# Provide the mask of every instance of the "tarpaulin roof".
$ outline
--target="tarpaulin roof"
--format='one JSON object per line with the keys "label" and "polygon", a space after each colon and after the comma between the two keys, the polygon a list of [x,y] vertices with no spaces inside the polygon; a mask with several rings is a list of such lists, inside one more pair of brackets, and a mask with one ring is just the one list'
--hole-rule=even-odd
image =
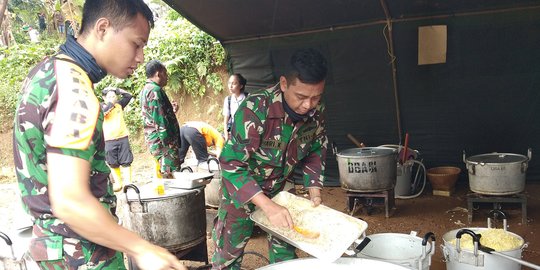
{"label": "tarpaulin roof", "polygon": [[379,1],[375,0],[215,0],[163,0],[186,18],[203,30],[223,42],[241,39],[262,37],[349,26],[387,20],[383,6],[387,6],[389,17],[395,20],[407,20],[429,16],[457,16],[468,13],[477,12],[490,12],[499,10],[540,6],[539,1],[531,0],[392,0]]}
{"label": "tarpaulin roof", "polygon": [[[247,90],[251,91],[276,83],[287,65],[291,54],[298,48],[312,47],[321,51],[329,61],[329,69],[324,96],[327,112],[326,128],[329,140],[336,144],[339,150],[354,146],[346,135],[350,133],[369,146],[385,144],[403,144],[403,134],[410,134],[409,146],[421,152],[423,161],[427,168],[437,166],[457,166],[462,168],[462,179],[466,178],[467,171],[463,160],[465,151],[467,156],[494,152],[525,154],[530,146],[534,152],[540,150],[540,64],[540,30],[540,0],[522,0],[281,0],[164,0],[172,7],[197,26],[221,41],[228,55],[230,72],[241,73],[247,80]],[[420,29],[427,26],[444,27],[444,60],[435,64],[420,64]],[[325,174],[333,183],[338,176],[337,161],[329,152]],[[533,158],[528,166],[527,175],[529,179],[540,180],[540,159]]]}

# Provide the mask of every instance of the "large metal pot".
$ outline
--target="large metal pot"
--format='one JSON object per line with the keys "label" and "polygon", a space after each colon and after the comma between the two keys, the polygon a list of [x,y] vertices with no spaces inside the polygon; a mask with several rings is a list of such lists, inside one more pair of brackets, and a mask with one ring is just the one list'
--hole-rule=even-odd
{"label": "large metal pot", "polygon": [[[431,257],[435,251],[435,238],[433,233],[429,232],[422,238],[417,237],[415,233],[411,231],[411,234],[389,233],[384,233],[369,235],[370,242],[356,255],[359,257],[370,259],[385,261],[418,270],[428,270],[431,264]],[[432,243],[427,242],[431,237]]]}
{"label": "large metal pot", "polygon": [[118,198],[124,201],[125,206],[123,210],[123,224],[128,228],[140,234],[140,236],[150,242],[163,247],[174,253],[196,246],[206,240],[206,215],[204,199],[204,186],[193,189],[177,189],[165,187],[165,195],[158,195],[155,190],[155,185],[149,184],[139,187],[131,184],[124,186],[125,198]]}
{"label": "large metal pot", "polygon": [[[506,232],[518,239],[523,243],[520,247],[510,250],[497,252],[504,256],[508,256],[512,259],[505,258],[484,252],[485,248],[480,249],[479,235],[483,232],[491,228],[491,218],[487,219],[488,228],[473,228],[455,229],[443,235],[443,244],[441,246],[446,264],[447,270],[479,270],[483,269],[490,270],[521,270],[521,263],[527,263],[520,260],[521,256],[522,250],[527,247],[522,237],[509,231]],[[460,241],[462,234],[469,234],[473,238],[474,250],[465,250],[460,247]],[[490,216],[498,214],[504,218],[503,223],[504,230],[507,230],[506,214],[499,210],[494,210],[489,213]],[[451,241],[456,239],[455,246]]]}
{"label": "large metal pot", "polygon": [[469,184],[471,191],[482,194],[491,195],[508,195],[520,193],[525,189],[525,184],[526,172],[528,167],[528,163],[531,159],[531,149],[529,149],[527,156],[517,154],[505,153],[495,153],[478,155],[465,158],[465,153],[463,153],[463,159],[466,164],[469,177]]}
{"label": "large metal pot", "polygon": [[258,269],[261,270],[297,270],[301,269],[318,270],[349,270],[366,269],[389,270],[402,270],[411,269],[406,267],[382,261],[379,261],[361,258],[353,258],[343,257],[334,262],[327,262],[314,258],[305,258],[286,261],[269,265]]}
{"label": "large metal pot", "polygon": [[377,192],[392,189],[396,183],[397,157],[397,149],[382,147],[366,147],[362,148],[354,148],[341,151],[336,154],[340,178],[341,186],[343,189],[360,192]]}
{"label": "large metal pot", "polygon": [[199,164],[198,169],[199,172],[208,172],[214,174],[213,178],[207,186],[205,190],[205,201],[206,205],[215,208],[219,207],[221,196],[221,170],[219,162],[216,158],[212,157],[208,159],[207,163],[203,163]]}

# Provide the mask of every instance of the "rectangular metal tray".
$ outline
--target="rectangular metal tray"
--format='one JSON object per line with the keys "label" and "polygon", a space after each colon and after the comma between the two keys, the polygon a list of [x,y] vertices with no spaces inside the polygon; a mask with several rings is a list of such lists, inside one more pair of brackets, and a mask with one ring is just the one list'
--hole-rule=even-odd
{"label": "rectangular metal tray", "polygon": [[176,179],[167,180],[164,184],[166,188],[171,188],[190,189],[197,188],[206,185],[210,183],[213,177],[213,173],[183,172],[174,172],[172,176]]}
{"label": "rectangular metal tray", "polygon": [[294,231],[283,233],[283,229],[278,229],[270,224],[261,209],[256,209],[249,217],[265,231],[279,238],[317,258],[328,262],[332,262],[340,258],[347,249],[358,239],[365,237],[365,232],[368,226],[366,222],[353,217],[323,205],[314,208],[311,205],[311,201],[304,198],[299,197],[287,192],[281,192],[271,200],[283,206],[293,205],[303,213],[311,212],[312,218],[317,216],[317,221],[312,224],[304,225],[305,228],[313,231],[317,231],[321,234],[316,240],[304,239],[301,237],[293,237]]}

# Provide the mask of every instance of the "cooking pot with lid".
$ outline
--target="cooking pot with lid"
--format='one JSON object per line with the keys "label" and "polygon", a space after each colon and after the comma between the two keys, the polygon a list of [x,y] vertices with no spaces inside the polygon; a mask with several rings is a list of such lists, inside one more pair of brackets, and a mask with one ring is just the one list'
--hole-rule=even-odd
{"label": "cooking pot with lid", "polygon": [[338,163],[339,175],[342,188],[349,191],[368,192],[377,192],[392,189],[395,185],[397,174],[397,161],[398,153],[396,149],[385,147],[366,147],[362,148],[354,148],[341,151],[336,154],[336,158]]}
{"label": "cooking pot with lid", "polygon": [[204,198],[204,186],[192,189],[187,189],[169,188],[167,182],[165,182],[165,195],[158,195],[155,190],[155,185],[149,184],[138,187],[132,184],[126,185],[123,190],[125,194],[125,198],[119,196],[118,200],[123,206],[122,216],[123,218],[123,225],[129,229],[138,233],[141,237],[150,242],[165,248],[172,252],[184,250],[195,246],[206,240],[206,214]]}
{"label": "cooking pot with lid", "polygon": [[465,151],[463,154],[463,161],[465,162],[469,177],[469,184],[471,191],[481,194],[492,195],[510,195],[522,192],[525,188],[526,170],[527,172],[528,164],[532,156],[531,149],[528,150],[527,156],[509,153],[492,153],[473,156],[466,158]]}

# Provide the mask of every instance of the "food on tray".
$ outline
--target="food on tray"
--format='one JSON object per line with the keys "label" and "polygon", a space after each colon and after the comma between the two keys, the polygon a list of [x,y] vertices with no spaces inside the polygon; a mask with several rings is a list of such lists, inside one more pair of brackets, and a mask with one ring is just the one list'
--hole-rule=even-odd
{"label": "food on tray", "polygon": [[[481,234],[480,243],[482,245],[493,249],[496,251],[506,251],[515,249],[520,248],[523,244],[523,240],[518,238],[510,233],[502,229],[488,229],[480,231],[474,233]],[[461,236],[460,244],[460,248],[468,250],[473,250],[474,246],[471,235],[465,234]],[[449,242],[455,246],[457,239],[454,239]]]}
{"label": "food on tray", "polygon": [[274,227],[265,216],[261,215],[259,220],[261,224],[293,241],[308,243],[319,246],[323,248],[330,248],[334,245],[328,243],[342,239],[347,239],[352,232],[363,231],[362,225],[356,222],[352,222],[353,217],[350,217],[333,212],[325,207],[313,207],[310,201],[305,199],[286,196],[290,198],[280,197],[275,202],[287,208],[292,217],[294,225],[301,230],[298,230],[281,227]]}

